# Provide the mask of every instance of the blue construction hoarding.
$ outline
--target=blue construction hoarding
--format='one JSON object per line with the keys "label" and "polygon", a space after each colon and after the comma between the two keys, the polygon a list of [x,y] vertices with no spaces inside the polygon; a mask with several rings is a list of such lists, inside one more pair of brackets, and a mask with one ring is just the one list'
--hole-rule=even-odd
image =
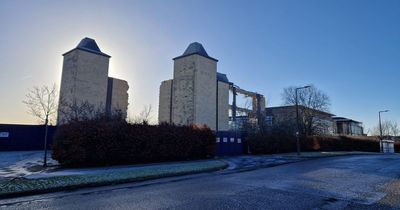
{"label": "blue construction hoarding", "polygon": [[[44,144],[45,126],[43,125],[28,125],[6,124],[0,124],[0,151],[17,151],[36,150],[40,150],[44,148]],[[48,149],[52,142],[56,129],[56,126],[48,126]]]}
{"label": "blue construction hoarding", "polygon": [[243,140],[242,136],[240,132],[224,131],[218,131],[216,134],[216,155],[219,156],[225,156],[242,155],[243,153]]}

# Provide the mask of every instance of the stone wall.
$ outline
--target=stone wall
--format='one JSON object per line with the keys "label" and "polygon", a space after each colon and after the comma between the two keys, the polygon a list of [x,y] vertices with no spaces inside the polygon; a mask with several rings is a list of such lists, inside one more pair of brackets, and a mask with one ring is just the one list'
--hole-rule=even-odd
{"label": "stone wall", "polygon": [[229,130],[229,84],[224,82],[218,82],[218,130],[220,131],[224,131]]}
{"label": "stone wall", "polygon": [[[216,129],[216,61],[196,54],[179,58],[174,61],[174,77],[172,87],[172,122],[176,124],[188,124],[207,125],[212,129]],[[160,105],[164,107],[166,98],[162,100],[160,95]],[[160,119],[167,116],[163,110],[161,113]],[[162,91],[163,88],[159,90]]]}
{"label": "stone wall", "polygon": [[123,119],[126,119],[127,115],[127,108],[129,104],[128,101],[128,92],[129,86],[127,82],[127,81],[109,77],[109,80],[112,80],[111,95],[111,101],[106,103],[110,103],[111,113],[115,115],[118,111],[121,114]]}
{"label": "stone wall", "polygon": [[194,123],[194,87],[195,61],[194,56],[189,56],[174,60],[174,78],[172,96],[172,116],[171,118],[173,123],[183,125],[190,124]]}
{"label": "stone wall", "polygon": [[171,107],[171,92],[173,80],[171,79],[172,80],[167,80],[162,82],[160,86],[159,97],[159,119],[159,123],[165,122],[170,123],[171,119],[170,117]]}
{"label": "stone wall", "polygon": [[215,130],[216,128],[217,112],[216,114],[217,104],[217,100],[216,95],[217,89],[217,62],[208,58],[198,55],[191,55],[196,59],[195,66],[195,90],[194,94],[195,106],[195,119],[194,123],[198,125],[208,125],[211,129]]}
{"label": "stone wall", "polygon": [[[109,57],[87,52],[79,49],[75,49],[64,55],[64,59],[60,89],[60,99],[62,99],[64,103],[71,104],[75,102],[78,104],[86,102],[92,105],[97,109],[105,109],[107,92]],[[58,112],[58,123],[63,122],[66,116],[63,116],[62,112]],[[59,109],[63,109],[63,105],[59,105]]]}

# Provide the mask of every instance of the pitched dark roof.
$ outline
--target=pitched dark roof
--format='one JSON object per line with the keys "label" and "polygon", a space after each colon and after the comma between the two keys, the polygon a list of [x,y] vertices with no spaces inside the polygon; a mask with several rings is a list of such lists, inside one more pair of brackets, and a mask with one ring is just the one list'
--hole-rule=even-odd
{"label": "pitched dark roof", "polygon": [[208,57],[208,55],[206,51],[203,46],[199,43],[197,42],[193,42],[195,43],[191,43],[188,47],[183,54],[184,55],[198,54],[204,56],[204,57]]}
{"label": "pitched dark roof", "polygon": [[362,123],[362,122],[347,118],[341,117],[332,117],[333,120],[337,122],[349,122]]}
{"label": "pitched dark roof", "polygon": [[[285,105],[283,106],[267,107],[265,109],[268,114],[269,112],[270,114],[271,110],[276,109],[294,109],[297,107],[294,105]],[[302,105],[298,105],[299,109],[310,109],[318,112],[322,114],[327,115],[332,117],[336,115],[329,113],[325,111],[318,110],[310,108],[307,107]]]}
{"label": "pitched dark roof", "polygon": [[93,53],[104,56],[108,57],[112,57],[102,52],[101,51],[94,39],[92,39],[87,37],[83,39],[82,39],[76,48],[73,49],[63,54],[63,55],[67,54],[72,51],[76,49],[79,49],[84,51]]}
{"label": "pitched dark roof", "polygon": [[226,75],[226,74],[221,73],[217,72],[217,81],[218,81],[226,83],[231,84],[228,79]]}
{"label": "pitched dark roof", "polygon": [[215,61],[219,61],[218,60],[209,56],[204,48],[201,43],[196,42],[194,42],[190,44],[182,55],[177,57],[173,58],[173,60],[184,57],[196,54],[213,60]]}

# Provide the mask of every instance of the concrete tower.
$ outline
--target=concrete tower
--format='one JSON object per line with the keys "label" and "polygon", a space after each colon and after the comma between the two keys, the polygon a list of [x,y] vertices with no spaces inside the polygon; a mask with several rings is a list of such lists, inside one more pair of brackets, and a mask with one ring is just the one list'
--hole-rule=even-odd
{"label": "concrete tower", "polygon": [[70,117],[68,111],[71,112],[70,107],[71,105],[80,106],[85,103],[91,106],[97,111],[111,112],[116,107],[122,111],[123,117],[126,117],[126,113],[128,101],[128,96],[126,92],[128,89],[128,85],[126,81],[114,79],[108,77],[109,60],[111,56],[101,52],[95,40],[88,38],[84,38],[78,45],[77,47],[63,54],[64,58],[62,71],[62,75],[60,89],[60,102],[58,113],[58,124],[65,122]]}
{"label": "concrete tower", "polygon": [[[192,124],[201,125],[207,124],[212,130],[221,131],[227,131],[230,129],[236,129],[237,122],[236,119],[238,109],[242,113],[246,113],[247,117],[250,121],[260,123],[265,113],[265,99],[263,95],[242,89],[233,83],[229,81],[227,75],[222,73],[217,72],[217,59],[210,57],[200,43],[195,42],[190,44],[182,55],[174,58],[174,72],[173,79],[163,81],[160,86],[159,105],[159,123],[172,123],[180,125],[188,125]],[[246,97],[251,97],[253,102],[252,109],[236,107],[236,94],[241,94]],[[229,103],[230,91],[232,91],[232,107]]]}
{"label": "concrete tower", "polygon": [[174,75],[173,80],[164,81],[161,85],[160,90],[159,117],[159,122],[169,122],[181,125],[195,124],[198,125],[206,125],[215,131],[217,124],[217,64],[218,60],[209,56],[203,47],[200,43],[195,42],[190,44],[182,55],[174,58]]}
{"label": "concrete tower", "polygon": [[216,84],[217,62],[218,60],[208,56],[208,54],[200,43],[195,42],[190,44],[182,55],[173,59],[174,61],[174,76],[172,100],[172,122],[178,124],[194,124],[201,125],[206,124],[212,129],[216,129]]}

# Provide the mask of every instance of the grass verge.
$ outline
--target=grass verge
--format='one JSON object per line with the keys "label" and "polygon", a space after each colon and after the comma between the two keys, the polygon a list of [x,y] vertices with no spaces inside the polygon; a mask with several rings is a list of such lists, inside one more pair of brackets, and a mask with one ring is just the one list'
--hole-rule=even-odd
{"label": "grass verge", "polygon": [[161,166],[144,168],[139,170],[131,170],[110,172],[98,174],[78,175],[72,175],[33,179],[16,179],[1,183],[0,184],[0,198],[7,198],[28,195],[76,189],[86,187],[102,186],[116,184],[141,181],[166,177],[185,175],[218,170],[226,168],[227,164],[221,161],[215,160],[210,160],[208,161],[199,161],[174,165]]}

